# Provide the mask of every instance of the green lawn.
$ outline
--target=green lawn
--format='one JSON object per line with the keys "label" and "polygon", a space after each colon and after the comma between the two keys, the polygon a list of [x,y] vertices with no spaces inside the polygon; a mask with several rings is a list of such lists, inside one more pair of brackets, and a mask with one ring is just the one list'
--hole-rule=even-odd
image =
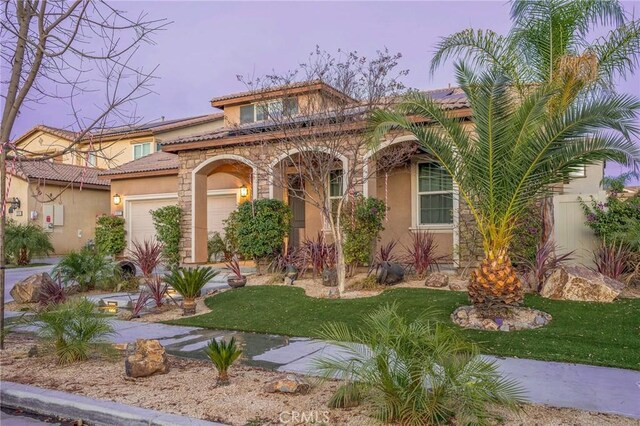
{"label": "green lawn", "polygon": [[[419,316],[427,308],[436,308],[442,320],[450,322],[449,315],[457,307],[468,303],[466,293],[421,289],[391,289],[376,297],[338,300],[308,298],[301,288],[278,286],[261,286],[242,288],[210,297],[205,302],[213,311],[199,316],[177,320],[170,323],[218,329],[227,329],[297,336],[317,337],[320,326],[329,321],[343,321],[354,326],[361,323],[361,315],[381,305],[396,302],[401,312],[409,318]],[[529,295],[525,300],[525,305],[550,313],[554,320],[542,329],[504,333],[464,330],[464,334],[481,345],[483,353],[499,355],[610,366],[640,370],[640,299],[628,299],[609,304],[555,301]]]}

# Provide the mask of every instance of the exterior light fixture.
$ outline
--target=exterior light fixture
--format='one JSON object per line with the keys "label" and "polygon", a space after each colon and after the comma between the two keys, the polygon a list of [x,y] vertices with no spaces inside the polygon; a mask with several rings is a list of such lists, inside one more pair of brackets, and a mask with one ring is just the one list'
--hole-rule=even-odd
{"label": "exterior light fixture", "polygon": [[248,189],[247,187],[243,185],[240,189],[240,196],[243,197],[247,197],[248,195]]}
{"label": "exterior light fixture", "polygon": [[120,195],[116,193],[113,197],[113,204],[115,205],[119,205],[121,202],[121,197]]}
{"label": "exterior light fixture", "polygon": [[109,313],[117,313],[118,309],[118,303],[115,301],[108,301],[106,306],[105,311]]}

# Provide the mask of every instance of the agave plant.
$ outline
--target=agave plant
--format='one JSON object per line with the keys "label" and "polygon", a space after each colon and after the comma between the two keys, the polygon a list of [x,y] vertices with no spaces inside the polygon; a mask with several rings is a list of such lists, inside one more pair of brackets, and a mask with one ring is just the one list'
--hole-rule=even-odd
{"label": "agave plant", "polygon": [[640,149],[629,139],[630,132],[636,132],[635,118],[640,105],[636,99],[626,95],[604,94],[572,103],[562,111],[550,112],[550,103],[558,93],[556,86],[543,84],[531,88],[526,97],[518,97],[511,88],[510,81],[494,69],[478,76],[461,63],[456,68],[458,82],[467,97],[473,112],[475,131],[471,133],[460,120],[441,107],[437,101],[418,93],[409,94],[393,111],[381,110],[373,112],[371,117],[372,143],[374,149],[391,130],[399,130],[413,135],[424,150],[428,152],[452,178],[459,190],[460,202],[468,205],[483,241],[484,259],[470,276],[469,295],[474,304],[489,305],[518,305],[523,299],[522,285],[508,255],[516,224],[532,202],[547,195],[553,186],[571,179],[572,174],[586,165],[612,160],[628,165],[640,160]]}
{"label": "agave plant", "polygon": [[145,240],[141,243],[137,241],[132,241],[132,248],[129,252],[132,261],[140,270],[144,277],[149,277],[161,262],[162,258],[162,252],[163,248],[161,244],[152,240]]}
{"label": "agave plant", "polygon": [[218,384],[226,384],[229,382],[228,371],[235,361],[241,356],[242,352],[237,346],[235,338],[233,336],[229,341],[221,340],[219,343],[214,337],[204,350],[218,372]]}
{"label": "agave plant", "polygon": [[83,297],[82,299],[70,301],[58,305],[53,309],[44,310],[38,313],[36,319],[39,329],[39,336],[52,343],[60,364],[69,364],[74,362],[87,360],[94,349],[108,351],[109,346],[105,338],[110,335],[114,334],[114,330],[106,317],[96,314],[94,304]]}
{"label": "agave plant", "polygon": [[523,401],[522,391],[516,383],[501,377],[494,362],[481,357],[475,344],[469,343],[443,324],[437,323],[427,315],[410,322],[398,313],[396,305],[382,307],[364,316],[362,326],[350,327],[344,323],[332,323],[322,328],[322,336],[341,349],[336,355],[324,355],[314,361],[315,368],[326,379],[339,378],[342,382],[328,403],[333,407],[346,407],[356,405],[365,400],[369,402],[375,418],[381,422],[408,425],[467,424],[488,424],[499,417],[490,411],[493,406],[503,406],[514,411],[518,411],[518,403]]}
{"label": "agave plant", "polygon": [[175,269],[164,276],[164,280],[183,297],[183,311],[184,315],[193,315],[196,311],[196,306],[195,299],[205,285],[220,272],[208,267],[197,267],[195,268],[181,268]]}

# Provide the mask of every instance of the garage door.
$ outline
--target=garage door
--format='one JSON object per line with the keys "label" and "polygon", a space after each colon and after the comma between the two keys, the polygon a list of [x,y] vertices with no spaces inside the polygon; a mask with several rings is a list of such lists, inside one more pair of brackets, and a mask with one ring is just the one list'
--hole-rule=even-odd
{"label": "garage door", "polygon": [[155,239],[155,229],[150,211],[155,210],[161,207],[177,204],[177,198],[171,198],[167,199],[146,200],[132,201],[128,202],[128,219],[129,224],[128,228],[129,232],[129,236],[128,241],[130,246],[132,241],[136,241],[140,242],[147,240]]}
{"label": "garage door", "polygon": [[226,194],[224,195],[209,195],[207,207],[207,226],[209,233],[214,232],[218,232],[223,236],[223,229],[224,225],[223,221],[227,219],[230,213],[234,211],[237,207],[237,198],[236,194]]}

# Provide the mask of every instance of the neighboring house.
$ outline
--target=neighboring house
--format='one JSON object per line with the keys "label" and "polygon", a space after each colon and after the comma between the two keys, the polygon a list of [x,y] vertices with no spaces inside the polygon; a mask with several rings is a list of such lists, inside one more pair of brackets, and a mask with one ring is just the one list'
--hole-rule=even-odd
{"label": "neighboring house", "polygon": [[[314,236],[325,228],[320,212],[309,204],[301,202],[273,184],[272,175],[283,159],[277,128],[265,121],[258,105],[276,103],[278,108],[296,111],[315,99],[341,97],[345,101],[355,102],[326,84],[314,81],[260,92],[245,92],[213,99],[210,105],[223,110],[224,126],[216,130],[188,137],[161,140],[163,152],[100,173],[101,178],[110,179],[112,196],[118,194],[122,204],[110,206],[113,214],[125,215],[130,242],[155,236],[149,211],[168,204],[179,204],[183,210],[181,254],[184,263],[202,263],[207,261],[206,243],[210,232],[222,230],[222,222],[242,199],[277,198],[289,203],[294,214],[291,242],[297,243]],[[469,241],[461,224],[468,222],[469,214],[464,206],[459,205],[456,189],[447,175],[426,153],[419,151],[407,163],[382,178],[372,178],[355,190],[369,196],[375,196],[386,201],[389,208],[381,243],[394,239],[406,244],[416,230],[427,230],[435,235],[439,252],[459,264],[461,259],[475,259],[478,249]],[[591,240],[581,215],[576,210],[578,195],[598,194],[604,168],[600,165],[587,167],[581,177],[559,189],[556,198],[556,238],[566,250],[579,249],[582,262]],[[471,111],[464,95],[459,89],[451,88],[426,92],[453,114],[471,123]],[[397,143],[413,140],[410,136],[396,138],[382,145],[382,151]],[[349,166],[349,153],[345,152],[341,159],[344,172]],[[369,158],[367,152],[358,154]],[[343,189],[336,187],[337,194]]]}
{"label": "neighboring house", "polygon": [[109,183],[97,178],[98,169],[45,161],[25,161],[18,164],[8,163],[9,181],[7,199],[7,218],[20,223],[36,223],[51,235],[51,241],[56,254],[65,254],[72,250],[79,249],[95,236],[95,222],[96,216],[109,213]]}
{"label": "neighboring house", "polygon": [[[79,141],[72,152],[64,153],[78,138],[76,133],[43,125],[37,125],[13,141],[21,156],[26,158],[47,155],[51,156],[50,160],[28,161],[18,161],[9,168],[15,176],[9,197],[20,200],[20,208],[12,209],[8,217],[24,222],[30,220],[41,225],[52,234],[52,241],[56,254],[62,254],[81,247],[94,236],[96,214],[109,214],[112,200],[109,190],[110,181],[98,178],[99,170],[160,154],[159,140],[172,139],[212,131],[223,126],[223,114],[217,113],[199,116],[165,121],[142,125],[95,130]],[[160,185],[158,180],[152,185]]]}

